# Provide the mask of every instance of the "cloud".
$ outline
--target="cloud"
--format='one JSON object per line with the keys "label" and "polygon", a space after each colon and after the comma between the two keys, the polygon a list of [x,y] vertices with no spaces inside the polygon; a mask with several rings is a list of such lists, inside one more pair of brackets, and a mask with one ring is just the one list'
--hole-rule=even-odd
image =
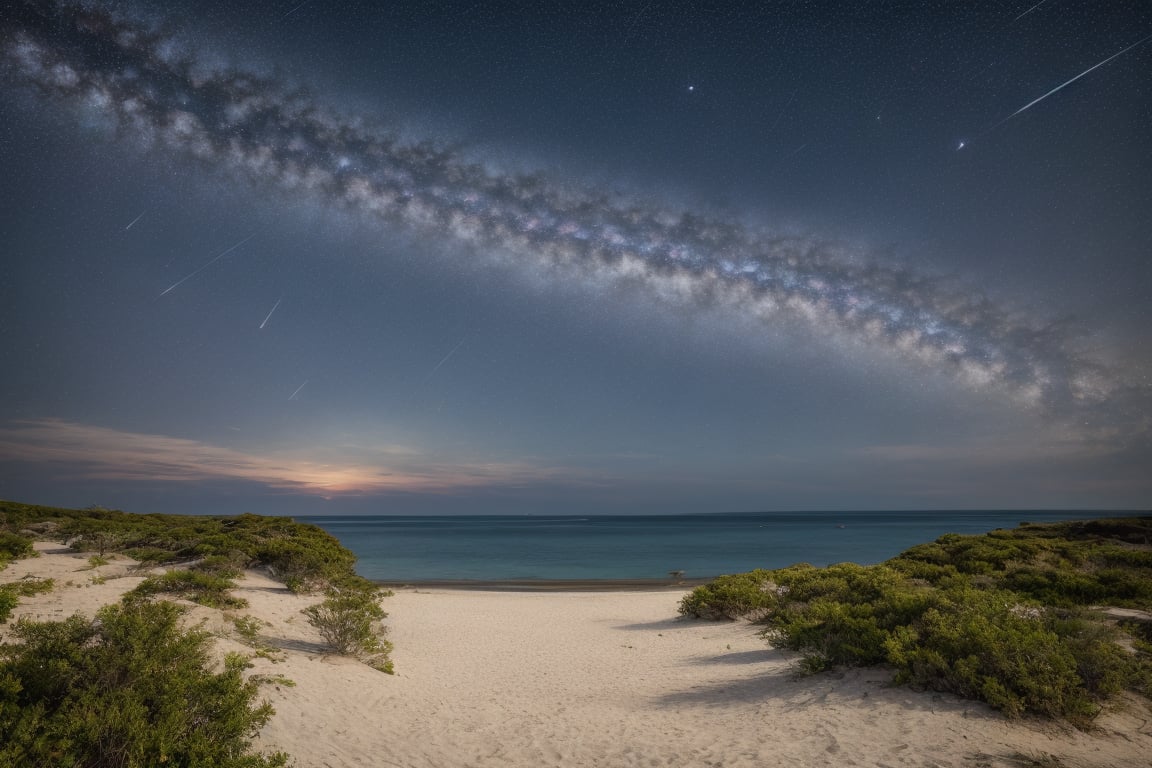
{"label": "cloud", "polygon": [[915,443],[870,445],[857,450],[859,456],[889,464],[927,465],[932,464],[962,464],[969,467],[979,467],[1036,462],[1082,461],[1102,457],[1116,453],[1119,449],[1116,443],[1110,445],[1103,442],[1089,443],[1082,440],[1056,438],[1049,436],[1036,435],[1034,439],[1015,439],[964,441],[945,443]]}
{"label": "cloud", "polygon": [[339,454],[347,460],[269,453],[257,454],[183,438],[132,432],[53,419],[15,421],[0,430],[0,461],[42,465],[61,480],[107,481],[187,484],[229,480],[255,483],[279,491],[328,497],[406,493],[448,493],[485,488],[507,488],[546,483],[583,481],[571,471],[514,462],[477,462],[445,463],[429,459],[410,449],[390,445],[385,450],[344,447]]}

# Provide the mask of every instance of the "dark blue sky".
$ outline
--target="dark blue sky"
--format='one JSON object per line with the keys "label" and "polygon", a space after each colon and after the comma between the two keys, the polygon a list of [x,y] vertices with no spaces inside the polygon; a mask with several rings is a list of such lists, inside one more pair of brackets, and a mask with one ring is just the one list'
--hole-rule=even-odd
{"label": "dark blue sky", "polygon": [[33,502],[175,512],[395,513],[704,512],[780,509],[1147,508],[1152,498],[1149,372],[1152,368],[1152,6],[1127,2],[762,2],[463,3],[225,2],[63,4],[19,1],[0,10],[0,351],[0,496]]}

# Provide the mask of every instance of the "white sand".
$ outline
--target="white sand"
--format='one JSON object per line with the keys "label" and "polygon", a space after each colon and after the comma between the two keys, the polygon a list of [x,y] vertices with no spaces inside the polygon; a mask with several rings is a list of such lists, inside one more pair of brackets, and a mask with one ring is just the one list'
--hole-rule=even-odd
{"label": "white sand", "polygon": [[[265,685],[263,690],[278,712],[260,736],[260,747],[289,751],[301,768],[349,766],[453,767],[458,766],[987,766],[993,768],[1028,765],[1013,756],[1057,757],[1063,766],[1152,766],[1152,714],[1138,703],[1104,715],[1092,733],[1036,722],[1009,722],[981,705],[942,695],[886,687],[887,673],[875,669],[793,680],[784,654],[767,648],[749,624],[679,620],[676,615],[678,592],[546,593],[403,591],[386,601],[398,675],[387,676],[355,661],[324,654],[320,639],[298,611],[317,599],[297,597],[262,576],[249,573],[236,593],[252,603],[240,612],[270,621],[267,640],[286,649],[283,663],[255,659],[253,673],[286,676],[296,687]],[[76,611],[88,613],[138,583],[139,577],[115,578],[102,585],[63,587],[65,581],[84,582],[92,572],[76,572],[85,559],[59,554],[13,563],[0,577],[5,582],[29,573],[57,578],[58,590],[25,600],[16,614],[56,619]],[[221,634],[220,650],[244,649],[227,635],[230,624],[219,611],[196,607],[191,616]],[[104,566],[98,571],[114,573],[124,566]]]}

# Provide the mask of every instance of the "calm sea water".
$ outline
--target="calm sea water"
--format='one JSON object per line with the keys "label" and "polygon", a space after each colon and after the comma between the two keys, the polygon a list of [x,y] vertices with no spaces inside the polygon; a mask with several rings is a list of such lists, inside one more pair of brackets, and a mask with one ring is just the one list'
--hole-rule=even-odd
{"label": "calm sea water", "polygon": [[868,564],[883,561],[916,544],[930,541],[946,533],[972,534],[1016,526],[1022,521],[1042,522],[1110,516],[1101,512],[890,512],[766,513],[706,515],[557,517],[548,516],[374,516],[297,518],[324,528],[358,556],[357,572],[370,579],[386,581],[450,580],[665,579],[670,571],[683,570],[687,578],[702,578],[758,568],[776,568],[800,562],[822,565],[847,561]]}

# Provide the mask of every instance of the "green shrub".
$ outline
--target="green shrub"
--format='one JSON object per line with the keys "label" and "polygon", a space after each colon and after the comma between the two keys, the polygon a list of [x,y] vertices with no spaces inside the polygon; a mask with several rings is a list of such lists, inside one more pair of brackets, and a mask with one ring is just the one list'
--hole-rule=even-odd
{"label": "green shrub", "polygon": [[797,651],[802,655],[800,665],[805,672],[815,672],[842,665],[857,666],[882,663],[885,659],[885,643],[894,627],[903,625],[920,615],[931,601],[931,593],[894,570],[881,566],[868,567],[845,563],[819,569],[810,567],[780,569],[772,573],[780,598],[777,607],[762,620],[767,626],[763,634],[775,646]]}
{"label": "green shrub", "polygon": [[886,563],[909,576],[926,580],[939,587],[959,585],[977,576],[1050,605],[1066,607],[1105,604],[1152,609],[1152,516],[1050,524],[1024,524],[1015,530],[1000,530],[977,536],[946,535],[929,544],[915,546]]}
{"label": "green shrub", "polygon": [[242,554],[220,554],[207,556],[192,565],[190,569],[200,572],[231,579],[237,578],[242,575],[245,561]]}
{"label": "green shrub", "polygon": [[17,534],[0,531],[0,560],[12,560],[35,556],[34,543],[32,539]]}
{"label": "green shrub", "polygon": [[334,538],[313,537],[309,539],[297,538],[276,538],[261,544],[255,552],[256,561],[269,567],[275,577],[287,586],[290,591],[299,594],[321,589],[333,582],[352,574],[356,556],[342,547]]}
{"label": "green shrub", "polygon": [[0,624],[5,624],[10,617],[12,612],[18,604],[19,600],[17,596],[8,590],[0,589]]}
{"label": "green shrub", "polygon": [[169,550],[159,548],[146,546],[144,547],[133,547],[122,550],[123,554],[137,561],[143,566],[154,567],[168,563],[179,559],[178,554]]}
{"label": "green shrub", "polygon": [[26,526],[40,526],[61,541],[70,541],[75,547],[104,555],[108,552],[121,552],[143,563],[162,564],[184,561],[200,561],[200,570],[225,574],[254,565],[267,567],[295,593],[322,589],[354,573],[355,556],[335,538],[317,526],[299,523],[285,517],[268,517],[246,514],[233,517],[133,514],[99,508],[79,510],[37,506],[0,501],[0,530],[20,530]]}
{"label": "green shrub", "polygon": [[[1081,720],[1090,718],[1100,711],[1094,696],[1112,691],[1090,689],[1089,683],[1079,676],[1077,655],[1057,632],[1040,607],[1020,603],[1020,596],[1008,592],[968,589],[942,594],[940,603],[926,611],[915,624],[895,629],[888,645],[888,660],[899,669],[896,681],[985,701],[1012,717],[1027,713]],[[1117,659],[1108,653],[1103,663],[1108,666]]]}
{"label": "green shrub", "polygon": [[92,569],[109,564],[110,560],[106,557],[99,555],[93,555],[88,558],[88,564],[90,569]]}
{"label": "green shrub", "polygon": [[316,628],[331,648],[339,654],[353,655],[377,669],[391,674],[394,670],[389,656],[393,645],[384,637],[385,629],[379,624],[387,615],[380,606],[380,598],[391,595],[366,582],[328,588],[324,602],[302,609],[310,625]]}
{"label": "green shrub", "polygon": [[245,644],[254,647],[263,647],[259,636],[263,630],[271,625],[267,622],[250,615],[249,616],[237,617],[232,620],[236,632]]}
{"label": "green shrub", "polygon": [[818,672],[837,666],[891,665],[898,671],[896,681],[982,700],[1012,716],[1029,713],[1087,723],[1111,696],[1126,689],[1152,695],[1152,632],[1142,624],[1129,626],[1131,652],[1123,650],[1121,633],[1081,607],[1100,604],[1152,609],[1152,517],[1022,527],[978,536],[945,535],[877,566],[840,564],[818,569],[805,565],[724,576],[694,590],[681,601],[680,613],[707,618],[751,618],[765,625],[763,635],[775,646],[797,651],[802,672]]}
{"label": "green shrub", "polygon": [[721,576],[706,584],[697,587],[682,599],[679,608],[680,614],[713,620],[722,619],[733,620],[744,618],[753,619],[760,618],[777,605],[776,584],[773,580],[773,571],[755,570],[747,573]]}
{"label": "green shrub", "polygon": [[269,704],[255,705],[259,684],[243,681],[244,660],[229,655],[221,672],[209,671],[209,637],[205,632],[180,630],[178,622],[182,609],[169,602],[136,602],[102,608],[93,622],[76,615],[62,622],[18,622],[12,632],[22,642],[0,647],[0,764],[38,766],[90,766],[94,768],[151,768],[162,765],[231,768],[269,768],[286,765],[286,755],[251,753],[250,740],[273,714]]}
{"label": "green shrub", "polygon": [[232,596],[228,591],[236,586],[231,579],[206,573],[184,570],[173,570],[161,575],[148,577],[124,596],[126,601],[145,600],[160,594],[171,595],[213,608],[226,609],[244,608],[248,605],[246,600]]}

